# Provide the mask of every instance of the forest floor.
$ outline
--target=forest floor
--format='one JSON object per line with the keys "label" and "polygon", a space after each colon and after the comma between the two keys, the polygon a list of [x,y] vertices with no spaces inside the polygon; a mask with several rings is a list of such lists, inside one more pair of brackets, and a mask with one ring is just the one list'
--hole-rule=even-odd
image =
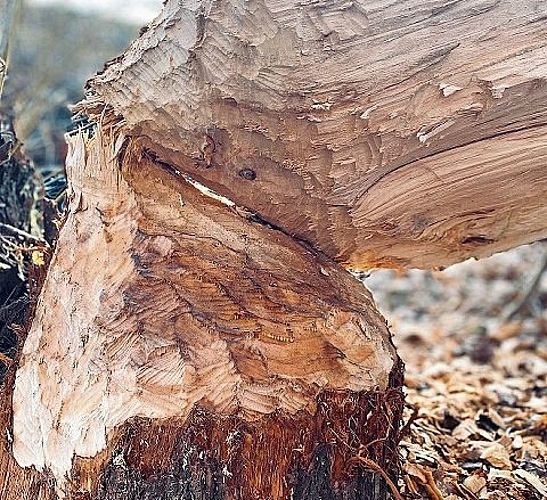
{"label": "forest floor", "polygon": [[542,242],[494,256],[479,262],[471,261],[456,265],[442,272],[412,271],[400,276],[394,271],[376,271],[364,281],[372,290],[379,306],[391,325],[395,342],[406,365],[407,406],[406,415],[407,425],[401,444],[403,471],[399,487],[404,499],[428,498],[436,500],[481,499],[497,500],[514,499],[547,499],[547,302],[547,272],[536,292],[516,314],[512,314],[523,298],[527,286],[535,277],[547,255],[547,246]]}

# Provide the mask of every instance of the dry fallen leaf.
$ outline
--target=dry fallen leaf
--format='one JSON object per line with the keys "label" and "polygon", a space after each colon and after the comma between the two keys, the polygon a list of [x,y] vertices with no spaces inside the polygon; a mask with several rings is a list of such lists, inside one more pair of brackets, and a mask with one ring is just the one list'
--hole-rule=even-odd
{"label": "dry fallen leaf", "polygon": [[481,453],[480,458],[486,460],[495,467],[502,469],[507,469],[509,470],[513,468],[510,458],[509,453],[505,447],[499,443],[494,443],[487,448]]}

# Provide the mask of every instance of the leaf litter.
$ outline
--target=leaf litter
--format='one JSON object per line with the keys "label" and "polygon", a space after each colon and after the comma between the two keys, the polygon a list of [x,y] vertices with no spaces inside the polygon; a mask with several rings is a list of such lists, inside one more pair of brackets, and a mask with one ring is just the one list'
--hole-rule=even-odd
{"label": "leaf litter", "polygon": [[406,425],[400,445],[402,470],[398,488],[405,499],[464,500],[547,500],[547,309],[547,272],[538,282],[535,290],[529,293],[529,286],[544,267],[547,245],[541,242],[478,261],[468,261],[441,272],[415,271],[399,274],[394,271],[376,271],[365,281],[390,324],[401,356],[406,364]]}

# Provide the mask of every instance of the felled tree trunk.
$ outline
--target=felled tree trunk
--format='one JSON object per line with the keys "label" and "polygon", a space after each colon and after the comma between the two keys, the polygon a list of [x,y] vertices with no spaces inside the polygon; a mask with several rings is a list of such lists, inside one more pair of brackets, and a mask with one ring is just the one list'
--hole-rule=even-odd
{"label": "felled tree trunk", "polygon": [[[67,166],[71,202],[18,367],[13,400],[13,454],[19,466],[37,469],[51,479],[51,489],[42,487],[39,498],[126,499],[385,499],[397,474],[397,446],[402,408],[402,368],[387,329],[367,290],[345,268],[400,267],[440,267],[471,256],[482,256],[546,236],[546,102],[545,8],[536,2],[484,1],[454,2],[292,2],[265,0],[182,3],[172,0],[129,50],[90,82],[88,98],[78,107],[97,125],[70,138]],[[30,488],[23,480],[6,490],[9,500]]]}

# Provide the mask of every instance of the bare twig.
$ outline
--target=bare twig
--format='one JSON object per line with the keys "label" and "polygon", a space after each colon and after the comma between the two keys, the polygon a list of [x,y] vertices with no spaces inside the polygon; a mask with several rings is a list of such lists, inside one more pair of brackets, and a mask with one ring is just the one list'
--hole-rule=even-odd
{"label": "bare twig", "polygon": [[400,441],[402,439],[409,434],[410,434],[412,424],[413,424],[418,417],[419,415],[419,407],[416,405],[409,405],[412,409],[412,413],[409,418],[408,420],[401,429],[399,433],[399,437]]}
{"label": "bare twig", "polygon": [[534,296],[539,286],[543,275],[547,270],[547,256],[546,256],[539,270],[532,281],[528,286],[527,290],[522,298],[513,308],[506,316],[506,320],[510,320],[514,318],[518,315],[522,313],[525,308],[530,305],[530,301]]}
{"label": "bare twig", "polygon": [[436,484],[431,471],[427,469],[424,469],[424,473],[426,477],[427,482],[428,483],[424,485],[429,495],[432,500],[444,500],[444,497],[442,493],[438,488]]}
{"label": "bare twig", "polygon": [[48,245],[43,239],[36,237],[25,231],[17,228],[11,225],[0,222],[0,229],[2,229],[25,239],[25,240],[29,240],[37,244],[44,245]]}
{"label": "bare twig", "polygon": [[360,454],[352,458],[348,461],[348,465],[352,465],[356,462],[360,463],[364,465],[374,472],[380,474],[390,489],[392,495],[395,500],[403,500],[402,496],[399,492],[396,486],[391,479],[384,469],[371,459],[364,457]]}

